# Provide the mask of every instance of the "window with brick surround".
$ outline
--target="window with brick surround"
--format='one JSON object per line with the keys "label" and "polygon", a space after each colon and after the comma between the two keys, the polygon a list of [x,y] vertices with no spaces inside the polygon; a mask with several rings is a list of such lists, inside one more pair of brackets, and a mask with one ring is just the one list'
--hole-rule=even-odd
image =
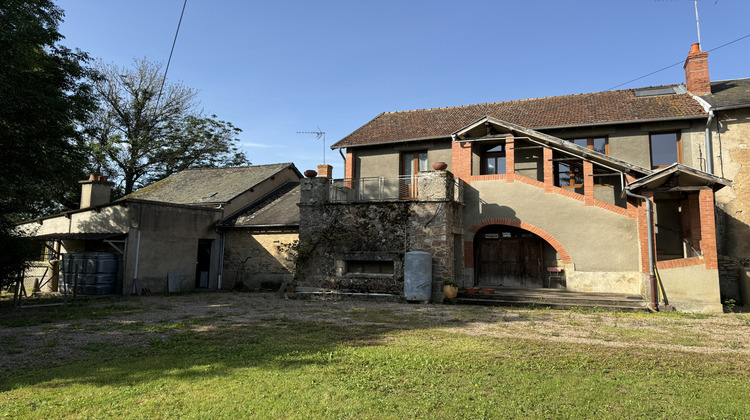
{"label": "window with brick surround", "polygon": [[669,132],[667,133],[656,133],[650,134],[650,153],[652,169],[662,168],[681,161],[681,153],[680,132]]}

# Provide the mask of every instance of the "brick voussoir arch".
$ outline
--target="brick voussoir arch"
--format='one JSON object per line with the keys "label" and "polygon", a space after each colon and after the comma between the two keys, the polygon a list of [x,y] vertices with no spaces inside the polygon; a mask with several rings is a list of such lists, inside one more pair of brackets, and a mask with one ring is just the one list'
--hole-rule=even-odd
{"label": "brick voussoir arch", "polygon": [[468,230],[472,233],[477,233],[481,228],[492,225],[502,225],[515,227],[523,229],[533,233],[539,236],[551,245],[555,249],[562,259],[563,263],[568,264],[572,263],[572,260],[568,253],[559,241],[555,239],[552,235],[537,227],[520,221],[521,220],[491,218],[493,219],[486,219],[471,226]]}

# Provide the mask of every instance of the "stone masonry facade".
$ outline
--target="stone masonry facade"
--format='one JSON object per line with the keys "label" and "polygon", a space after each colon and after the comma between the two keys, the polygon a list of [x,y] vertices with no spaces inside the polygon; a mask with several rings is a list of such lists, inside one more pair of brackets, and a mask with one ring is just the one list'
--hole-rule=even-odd
{"label": "stone masonry facade", "polygon": [[[432,254],[432,295],[435,300],[442,298],[442,281],[454,279],[456,274],[455,255],[461,255],[461,250],[453,248],[462,242],[454,237],[462,232],[462,204],[454,200],[454,178],[448,171],[436,171],[433,177],[426,177],[430,182],[419,181],[427,199],[348,202],[329,202],[329,179],[317,178],[303,180],[300,207],[300,237],[297,252],[297,271],[296,286],[355,293],[386,293],[400,295],[404,294],[404,254],[409,251],[424,251]],[[380,272],[369,270],[351,270],[352,265],[375,267],[387,267]]]}

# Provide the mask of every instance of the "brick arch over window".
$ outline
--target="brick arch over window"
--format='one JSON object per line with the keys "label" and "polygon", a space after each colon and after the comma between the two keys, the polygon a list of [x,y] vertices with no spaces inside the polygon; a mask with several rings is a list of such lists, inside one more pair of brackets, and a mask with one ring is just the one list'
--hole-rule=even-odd
{"label": "brick arch over window", "polygon": [[532,225],[517,220],[507,219],[486,219],[471,226],[468,230],[472,233],[477,233],[481,228],[492,225],[503,225],[515,227],[523,229],[533,233],[539,236],[551,245],[561,257],[563,263],[568,264],[572,263],[572,260],[568,253],[559,241],[546,232]]}

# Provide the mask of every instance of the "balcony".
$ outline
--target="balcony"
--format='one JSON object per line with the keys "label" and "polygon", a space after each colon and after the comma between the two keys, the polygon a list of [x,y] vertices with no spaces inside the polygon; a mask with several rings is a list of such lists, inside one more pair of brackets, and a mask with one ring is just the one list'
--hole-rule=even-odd
{"label": "balcony", "polygon": [[460,180],[455,179],[450,172],[442,171],[430,171],[407,176],[389,177],[371,177],[340,179],[334,179],[330,180],[329,197],[329,202],[360,202],[405,200],[410,201],[453,201],[462,202],[463,187]]}

